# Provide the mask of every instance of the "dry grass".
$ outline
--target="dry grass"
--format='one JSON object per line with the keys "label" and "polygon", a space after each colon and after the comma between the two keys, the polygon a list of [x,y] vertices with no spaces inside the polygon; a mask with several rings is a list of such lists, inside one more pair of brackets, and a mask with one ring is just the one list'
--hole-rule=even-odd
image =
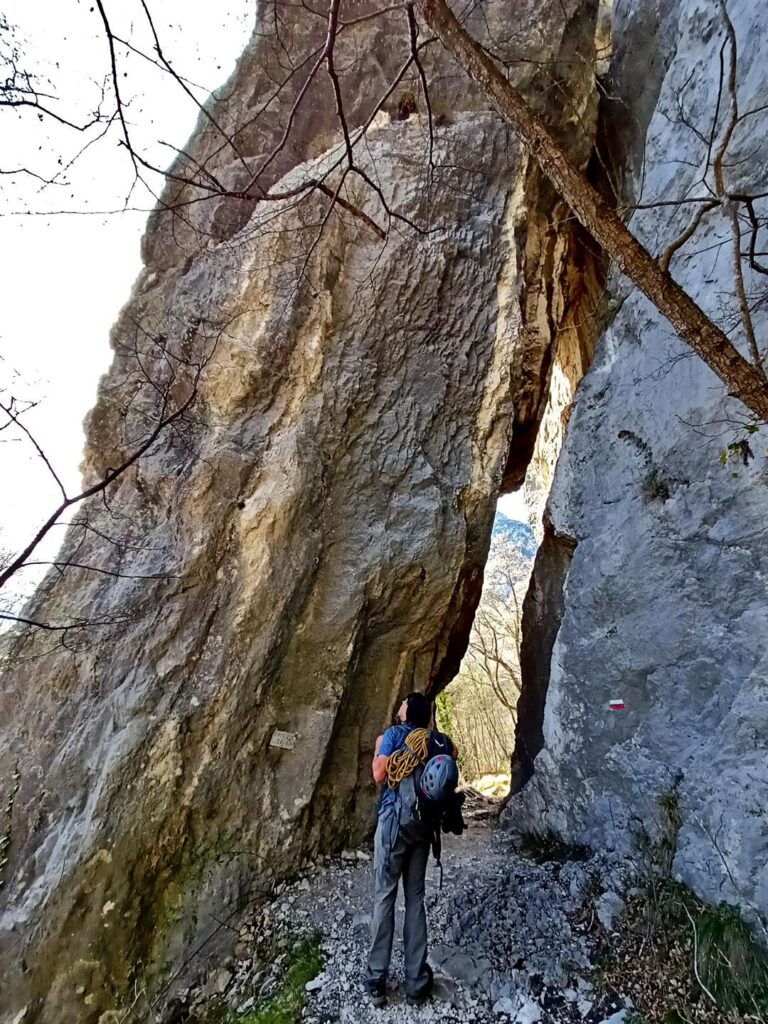
{"label": "dry grass", "polygon": [[510,773],[500,773],[498,774],[487,774],[470,781],[471,787],[486,797],[503,797],[509,792],[510,786]]}
{"label": "dry grass", "polygon": [[640,895],[630,899],[619,933],[606,940],[600,971],[600,980],[605,986],[631,996],[640,1018],[655,1024],[768,1024],[768,960],[735,909],[727,906],[711,907],[702,903],[686,888],[670,880],[655,881]]}

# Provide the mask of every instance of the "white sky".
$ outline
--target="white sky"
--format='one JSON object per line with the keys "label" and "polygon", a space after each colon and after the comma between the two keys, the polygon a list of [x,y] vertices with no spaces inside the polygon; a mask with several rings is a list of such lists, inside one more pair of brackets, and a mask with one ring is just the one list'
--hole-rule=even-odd
{"label": "white sky", "polygon": [[525,499],[524,488],[521,488],[515,492],[501,496],[498,502],[498,509],[506,516],[511,519],[527,523],[528,522],[529,512]]}
{"label": "white sky", "polygon": [[[133,172],[116,123],[105,138],[94,142],[68,171],[65,166],[89,138],[28,111],[2,111],[0,171],[25,166],[47,178],[61,171],[60,183],[45,187],[27,175],[3,175],[0,196],[0,394],[40,403],[25,419],[71,494],[77,492],[83,439],[82,420],[94,401],[97,381],[109,364],[108,332],[139,271],[139,239],[153,198],[143,187],[131,191]],[[40,76],[42,90],[55,94],[49,105],[68,120],[83,123],[98,104],[109,69],[109,50],[97,8],[88,0],[0,0],[21,50],[21,67]],[[166,57],[180,74],[200,86],[195,93],[201,101],[227,78],[250,33],[255,12],[255,0],[226,0],[221,4],[191,4],[176,0],[155,0],[150,6]],[[127,106],[133,142],[159,167],[169,164],[173,147],[183,146],[194,127],[198,111],[176,81],[137,55],[119,48],[120,88]],[[56,487],[27,441],[9,439],[7,430],[0,438],[0,549],[19,550],[59,501]],[[105,0],[112,30],[148,54],[153,53],[151,36],[139,0]],[[522,491],[501,498],[500,509],[511,518],[528,519]],[[17,586],[29,593],[40,574],[28,569]],[[43,555],[52,558],[63,531],[58,529]],[[108,215],[97,211],[122,210],[126,204],[139,210]]]}
{"label": "white sky", "polygon": [[[94,401],[97,380],[109,365],[108,332],[139,271],[139,239],[153,198],[143,189],[135,190],[128,204],[142,210],[106,216],[91,211],[121,210],[131,189],[133,172],[116,123],[105,138],[93,143],[56,185],[45,187],[27,175],[3,175],[0,196],[0,392],[41,403],[25,419],[68,488],[76,492],[83,441],[82,420]],[[43,89],[55,94],[51,108],[73,122],[83,123],[98,103],[109,66],[108,45],[95,4],[78,0],[0,0],[0,6],[20,41],[23,68],[51,80]],[[176,0],[152,0],[150,7],[165,55],[177,71],[200,86],[196,94],[201,101],[227,79],[252,29],[255,0],[229,0],[216,4],[191,4]],[[125,49],[119,51],[121,91],[127,101],[133,141],[160,167],[168,166],[173,152],[158,141],[182,147],[194,128],[198,110],[173,78]],[[58,491],[27,442],[8,440],[6,430],[0,442],[0,548],[19,549],[58,502]],[[90,137],[47,121],[40,122],[34,109],[18,112],[2,110],[0,171],[25,166],[47,178],[58,172]],[[152,39],[139,0],[104,0],[113,31],[152,55]],[[48,214],[60,210],[77,211],[70,215]]]}

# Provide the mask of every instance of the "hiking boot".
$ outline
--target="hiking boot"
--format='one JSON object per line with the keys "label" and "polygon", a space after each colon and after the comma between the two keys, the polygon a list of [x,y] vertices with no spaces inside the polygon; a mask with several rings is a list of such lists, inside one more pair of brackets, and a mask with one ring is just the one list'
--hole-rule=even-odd
{"label": "hiking boot", "polygon": [[387,1004],[386,986],[385,982],[368,982],[368,992],[370,1004],[375,1008],[382,1008]]}
{"label": "hiking boot", "polygon": [[413,1006],[421,1006],[431,1000],[432,994],[432,990],[431,987],[414,995],[406,994],[406,1004]]}
{"label": "hiking boot", "polygon": [[428,980],[420,990],[416,993],[406,995],[406,1001],[408,1005],[417,1006],[422,1005],[431,999],[434,980],[434,976],[431,968],[427,963],[426,968],[429,976]]}

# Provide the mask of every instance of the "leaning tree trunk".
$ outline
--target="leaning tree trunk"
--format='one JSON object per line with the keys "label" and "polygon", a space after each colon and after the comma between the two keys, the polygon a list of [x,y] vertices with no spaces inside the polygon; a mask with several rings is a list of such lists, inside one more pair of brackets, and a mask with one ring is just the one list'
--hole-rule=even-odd
{"label": "leaning tree trunk", "polygon": [[740,354],[726,335],[658,263],[628,229],[614,210],[607,204],[570,159],[564,147],[451,12],[444,0],[418,0],[418,5],[427,23],[464,70],[481,88],[505,120],[513,127],[523,146],[536,160],[544,173],[571,208],[577,218],[619,268],[672,325],[678,334],[707,364],[724,383],[730,394],[738,398],[763,421],[768,421],[768,384],[763,373]]}

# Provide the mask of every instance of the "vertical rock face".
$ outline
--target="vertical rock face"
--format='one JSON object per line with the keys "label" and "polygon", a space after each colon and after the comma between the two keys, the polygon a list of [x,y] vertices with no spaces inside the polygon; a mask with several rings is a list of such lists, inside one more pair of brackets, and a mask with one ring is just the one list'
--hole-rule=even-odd
{"label": "vertical rock face", "polygon": [[[546,828],[599,847],[629,850],[640,828],[655,834],[663,825],[658,796],[675,794],[682,816],[674,869],[706,899],[738,902],[751,917],[768,912],[768,826],[764,797],[768,780],[768,664],[767,658],[768,490],[764,438],[754,444],[755,461],[720,465],[719,451],[739,437],[744,408],[725,397],[717,380],[680,342],[640,295],[625,287],[615,319],[599,340],[593,364],[578,391],[548,506],[551,535],[541,551],[545,561],[558,542],[574,548],[560,598],[561,622],[551,652],[543,701],[540,658],[526,679],[527,699],[544,723],[532,778],[510,805],[510,817],[527,827]],[[613,142],[625,155],[623,190],[626,199],[647,202],[702,195],[701,179],[718,96],[723,26],[717,3],[628,0],[614,4],[612,88],[617,99],[612,124]],[[671,271],[701,305],[740,338],[727,220],[714,210],[672,261]],[[741,112],[763,107],[768,87],[765,59],[766,29],[760,4],[735,0],[727,5],[738,36],[738,93]],[[768,137],[764,110],[739,124],[725,162],[729,189],[742,193],[764,193]],[[690,221],[690,207],[661,207],[633,214],[632,224],[652,251],[661,252]],[[765,277],[746,271],[760,337],[765,341]],[[552,626],[531,612],[526,643],[541,655]],[[625,710],[609,710],[613,698],[623,699]]]}
{"label": "vertical rock face", "polygon": [[[150,381],[160,378],[183,398],[191,364],[205,362],[195,405],[99,502],[91,502],[65,540],[63,557],[82,566],[47,581],[26,614],[44,624],[91,623],[78,631],[12,640],[1,684],[0,791],[9,846],[0,893],[0,1005],[8,1020],[56,1022],[109,1020],[129,989],[142,999],[269,876],[289,873],[311,852],[340,845],[367,828],[373,788],[367,780],[370,751],[399,694],[445,681],[461,655],[480,586],[496,495],[506,465],[517,408],[540,417],[548,358],[559,313],[528,324],[525,294],[531,280],[551,295],[552,264],[525,225],[551,223],[554,197],[527,189],[528,169],[509,133],[437,55],[428,67],[435,84],[434,169],[428,172],[425,117],[371,126],[358,160],[398,211],[426,229],[421,234],[394,220],[383,244],[362,219],[330,210],[324,195],[278,204],[227,196],[154,214],[144,241],[145,268],[113,332],[114,361],[90,420],[84,472],[93,481],[145,434],[158,402]],[[283,45],[303,54],[323,42],[324,25],[297,6],[278,27],[262,23],[213,115],[237,145],[225,146],[205,117],[187,152],[232,188],[273,149],[303,81],[300,71],[264,119],[232,134],[270,89]],[[571,69],[555,91],[530,62],[515,72],[535,103],[578,128],[571,149],[583,161],[591,150],[593,4],[488,4],[474,29]],[[324,84],[311,94],[290,143],[258,177],[263,189],[280,179],[288,190],[320,167],[337,139],[329,92]],[[344,63],[350,126],[365,124],[382,81],[403,61],[391,32],[368,19],[342,45],[367,53],[378,70],[366,78],[363,61]],[[373,219],[385,217],[375,193],[355,184],[350,198]],[[186,203],[190,192],[171,185],[165,204]],[[349,20],[369,8],[350,3]]]}

